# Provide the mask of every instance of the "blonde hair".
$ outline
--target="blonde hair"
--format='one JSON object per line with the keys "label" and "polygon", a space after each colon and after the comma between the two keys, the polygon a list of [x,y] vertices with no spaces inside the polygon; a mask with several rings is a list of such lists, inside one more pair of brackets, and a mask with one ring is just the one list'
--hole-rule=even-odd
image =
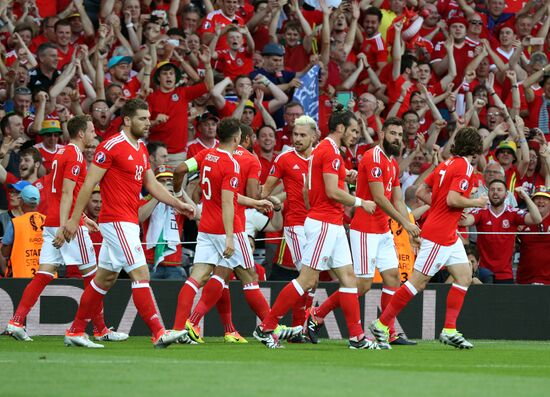
{"label": "blonde hair", "polygon": [[317,130],[317,124],[315,120],[311,117],[306,115],[303,115],[298,117],[295,121],[295,125],[306,126],[307,126],[314,132],[318,131]]}

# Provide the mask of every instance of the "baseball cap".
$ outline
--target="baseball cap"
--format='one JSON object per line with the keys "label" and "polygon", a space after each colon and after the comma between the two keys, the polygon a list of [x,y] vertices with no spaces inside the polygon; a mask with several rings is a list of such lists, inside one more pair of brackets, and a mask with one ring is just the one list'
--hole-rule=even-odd
{"label": "baseball cap", "polygon": [[171,68],[175,69],[176,79],[176,83],[180,81],[182,77],[182,73],[181,71],[176,64],[172,63],[168,61],[163,61],[158,63],[157,62],[156,68],[153,75],[153,80],[155,84],[159,85],[159,74],[161,70],[165,70]]}
{"label": "baseball cap", "polygon": [[517,150],[517,146],[515,142],[514,141],[504,140],[499,143],[495,151],[495,154],[498,155],[499,150],[505,149],[509,149],[513,151],[514,157],[516,157]]}
{"label": "baseball cap", "polygon": [[39,133],[39,135],[44,135],[52,133],[62,134],[61,126],[59,120],[51,119],[47,120],[44,120],[41,125],[41,129]]}
{"label": "baseball cap", "polygon": [[167,165],[160,165],[154,170],[155,176],[157,179],[163,177],[173,177],[173,168]]}
{"label": "baseball cap", "polygon": [[21,190],[20,196],[24,203],[31,205],[38,205],[40,202],[40,192],[37,187],[36,187],[32,185],[28,185]]}
{"label": "baseball cap", "polygon": [[114,56],[109,60],[108,65],[108,69],[109,69],[122,63],[132,63],[133,60],[132,57],[128,56],[122,56],[118,55],[120,56]]}
{"label": "baseball cap", "polygon": [[285,54],[285,49],[280,44],[274,43],[269,43],[264,46],[264,47],[262,51],[262,55],[265,56],[271,56],[273,55],[278,56],[284,56]]}
{"label": "baseball cap", "polygon": [[21,180],[19,180],[19,181],[13,184],[10,184],[9,186],[19,192],[21,192],[26,186],[31,185],[31,183],[27,181]]}
{"label": "baseball cap", "polygon": [[208,110],[207,111],[196,117],[197,122],[203,122],[209,120],[214,120],[215,122],[219,122],[219,119],[216,114]]}
{"label": "baseball cap", "polygon": [[245,103],[245,108],[249,108],[253,110],[255,114],[257,111],[254,104],[251,100],[246,100]]}
{"label": "baseball cap", "polygon": [[531,197],[533,198],[537,196],[541,196],[545,197],[550,198],[550,188],[547,187],[543,185],[538,185],[540,186],[536,186],[534,192]]}
{"label": "baseball cap", "polygon": [[71,14],[66,18],[69,19],[75,17],[80,17],[80,13],[76,12],[75,12]]}

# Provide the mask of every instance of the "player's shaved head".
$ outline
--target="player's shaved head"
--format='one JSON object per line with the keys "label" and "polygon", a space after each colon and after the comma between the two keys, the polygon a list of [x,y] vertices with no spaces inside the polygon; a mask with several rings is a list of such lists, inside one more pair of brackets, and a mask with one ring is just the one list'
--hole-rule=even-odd
{"label": "player's shaved head", "polygon": [[218,135],[218,139],[223,143],[229,143],[233,137],[241,133],[241,123],[239,119],[233,118],[225,118],[220,121],[217,131]]}

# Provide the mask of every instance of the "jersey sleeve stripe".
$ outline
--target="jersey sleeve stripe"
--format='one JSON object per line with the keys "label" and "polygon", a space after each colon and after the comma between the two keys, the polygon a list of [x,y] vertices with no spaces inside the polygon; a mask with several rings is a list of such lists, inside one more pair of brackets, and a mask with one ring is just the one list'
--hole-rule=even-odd
{"label": "jersey sleeve stripe", "polygon": [[104,146],[106,150],[110,151],[115,145],[124,141],[124,137],[121,135],[120,135],[115,138],[114,138],[105,144],[105,146]]}

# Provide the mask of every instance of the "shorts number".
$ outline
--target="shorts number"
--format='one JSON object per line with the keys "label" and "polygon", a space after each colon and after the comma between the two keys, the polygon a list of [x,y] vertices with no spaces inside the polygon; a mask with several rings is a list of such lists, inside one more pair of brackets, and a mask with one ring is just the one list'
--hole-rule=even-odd
{"label": "shorts number", "polygon": [[208,200],[212,199],[211,198],[212,191],[211,190],[211,183],[207,175],[207,173],[211,171],[211,167],[207,166],[204,166],[203,169],[202,178],[202,182],[205,186],[203,187],[203,191],[204,197]]}
{"label": "shorts number", "polygon": [[53,175],[52,182],[52,186],[51,191],[52,193],[56,193],[55,182],[56,184],[56,176],[57,172],[58,160],[54,160],[52,164]]}
{"label": "shorts number", "polygon": [[144,168],[143,166],[136,165],[136,169],[135,180],[140,181],[142,180]]}

